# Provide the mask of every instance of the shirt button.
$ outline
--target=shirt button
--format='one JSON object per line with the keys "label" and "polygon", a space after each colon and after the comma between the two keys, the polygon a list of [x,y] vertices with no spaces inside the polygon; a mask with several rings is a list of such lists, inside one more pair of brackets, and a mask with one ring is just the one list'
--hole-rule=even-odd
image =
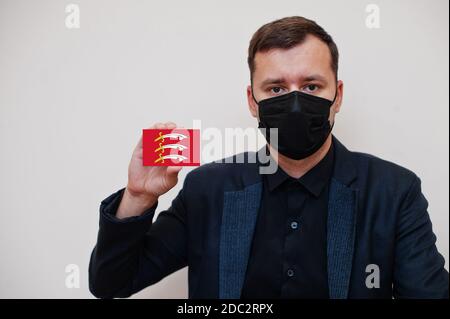
{"label": "shirt button", "polygon": [[292,224],[290,225],[292,229],[297,229],[298,227],[298,222],[294,221],[290,223]]}
{"label": "shirt button", "polygon": [[294,275],[294,271],[291,269],[289,269],[287,270],[287,274],[289,277],[293,277]]}

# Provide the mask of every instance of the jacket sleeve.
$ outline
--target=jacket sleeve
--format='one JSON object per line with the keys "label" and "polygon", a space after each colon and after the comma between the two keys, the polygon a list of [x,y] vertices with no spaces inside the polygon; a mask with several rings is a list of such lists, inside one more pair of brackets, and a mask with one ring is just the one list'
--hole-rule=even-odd
{"label": "jacket sleeve", "polygon": [[123,188],[102,201],[100,205],[100,217],[97,243],[92,252],[89,267],[89,288],[92,294],[98,298],[120,298],[127,297],[159,281],[166,276],[186,266],[187,262],[187,244],[186,215],[184,201],[183,188],[172,202],[170,208],[160,213],[154,223],[152,223],[158,203],[146,211],[140,216],[119,219],[115,217],[117,209],[124,192]]}
{"label": "jacket sleeve", "polygon": [[428,203],[421,190],[421,183],[418,177],[414,175],[414,179],[406,196],[402,203],[402,207],[398,218],[396,240],[393,288],[395,298],[448,298],[449,294],[449,275],[444,266],[445,262],[443,256],[437,251],[436,244],[436,237],[432,229],[432,225],[429,215],[427,211]]}

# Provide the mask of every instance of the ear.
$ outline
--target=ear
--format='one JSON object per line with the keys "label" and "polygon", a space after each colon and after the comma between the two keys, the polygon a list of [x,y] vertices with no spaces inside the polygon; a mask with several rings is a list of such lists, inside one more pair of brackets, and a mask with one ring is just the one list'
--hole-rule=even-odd
{"label": "ear", "polygon": [[249,110],[253,117],[257,118],[258,116],[258,106],[254,100],[252,95],[251,86],[252,85],[248,85],[247,88],[247,98]]}
{"label": "ear", "polygon": [[342,104],[343,99],[344,85],[342,80],[339,80],[337,84],[337,93],[336,100],[333,107],[335,111],[335,113],[338,113]]}

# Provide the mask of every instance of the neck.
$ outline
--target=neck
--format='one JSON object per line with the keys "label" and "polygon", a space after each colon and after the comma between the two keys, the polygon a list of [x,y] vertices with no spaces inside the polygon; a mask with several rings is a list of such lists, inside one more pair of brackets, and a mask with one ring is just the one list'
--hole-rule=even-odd
{"label": "neck", "polygon": [[318,150],[313,154],[303,159],[297,160],[292,159],[285,156],[279,153],[269,145],[269,147],[271,154],[274,154],[274,158],[279,166],[290,176],[294,178],[300,178],[321,161],[326,155],[331,146],[332,140],[332,134],[330,134],[326,140],[319,150]]}

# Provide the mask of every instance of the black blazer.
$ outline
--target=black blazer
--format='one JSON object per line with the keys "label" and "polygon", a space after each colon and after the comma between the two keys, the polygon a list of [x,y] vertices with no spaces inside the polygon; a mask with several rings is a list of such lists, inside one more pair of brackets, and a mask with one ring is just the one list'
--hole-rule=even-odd
{"label": "black blazer", "polygon": [[[153,224],[152,222],[157,204],[142,215],[121,220],[114,217],[124,189],[118,191],[101,202],[100,209],[100,225],[97,243],[92,253],[89,268],[90,291],[98,298],[127,297],[140,290],[159,281],[172,272],[188,266],[189,298],[239,298],[245,276],[254,228],[261,198],[262,182],[258,163],[221,163],[213,162],[201,166],[188,173],[184,181],[182,189],[173,201],[171,207],[161,212]],[[420,180],[414,173],[397,165],[367,154],[350,152],[333,136],[335,159],[329,194],[327,238],[328,279],[330,298],[448,298],[449,273],[444,269],[444,259],[438,252],[435,245],[436,240],[427,210],[428,203],[421,191]],[[374,268],[379,270],[379,288],[366,285],[366,281],[372,279]]]}

